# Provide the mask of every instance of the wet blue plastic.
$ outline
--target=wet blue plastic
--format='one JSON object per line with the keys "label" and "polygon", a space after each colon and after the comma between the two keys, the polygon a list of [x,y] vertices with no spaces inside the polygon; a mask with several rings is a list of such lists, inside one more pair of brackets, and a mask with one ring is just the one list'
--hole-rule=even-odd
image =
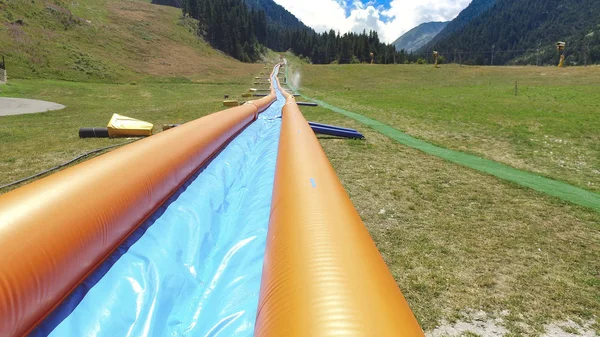
{"label": "wet blue plastic", "polygon": [[276,116],[280,115],[285,100],[278,92],[278,100],[253,123],[237,136],[203,171],[192,178],[158,211],[100,268],[34,331],[34,336],[107,336],[252,336],[255,323],[271,201],[281,122]]}

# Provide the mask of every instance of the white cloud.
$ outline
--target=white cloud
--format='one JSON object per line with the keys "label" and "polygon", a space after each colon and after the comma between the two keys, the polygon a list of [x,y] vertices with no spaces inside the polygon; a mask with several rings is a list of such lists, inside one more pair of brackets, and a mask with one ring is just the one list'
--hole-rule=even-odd
{"label": "white cloud", "polygon": [[362,3],[358,2],[354,2],[352,10],[351,9],[350,14],[346,19],[350,28],[346,31],[361,32],[364,30],[368,31],[373,30],[377,31],[381,33],[384,29],[385,25],[381,19],[380,11],[371,5],[365,7]]}
{"label": "white cloud", "polygon": [[471,0],[391,0],[388,7],[374,6],[372,1],[365,4],[359,1],[355,0],[349,6],[341,0],[273,0],[296,16],[307,25],[320,32],[332,29],[343,33],[351,31],[358,32],[365,30],[375,30],[379,32],[381,40],[390,43],[407,31],[422,23],[432,21],[445,21],[453,19],[463,9],[469,4]]}
{"label": "white cloud", "polygon": [[282,6],[301,20],[302,22],[320,32],[326,31],[332,29],[343,31],[347,31],[345,9],[344,5],[334,0],[273,0]]}
{"label": "white cloud", "polygon": [[456,17],[462,9],[464,9],[472,0],[422,0],[418,1],[412,0],[391,0],[389,9],[381,12],[392,19],[385,24],[384,30],[382,35],[385,36],[387,42],[392,42],[398,37],[407,31],[424,22],[437,21],[447,21]]}

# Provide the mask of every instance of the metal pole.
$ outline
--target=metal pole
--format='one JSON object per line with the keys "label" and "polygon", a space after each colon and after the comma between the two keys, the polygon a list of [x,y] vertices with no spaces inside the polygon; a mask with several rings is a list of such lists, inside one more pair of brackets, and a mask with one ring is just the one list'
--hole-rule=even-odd
{"label": "metal pole", "polygon": [[588,40],[586,44],[586,47],[584,53],[584,61],[585,65],[583,66],[587,67],[588,65],[588,59],[590,56],[590,48],[591,40]]}
{"label": "metal pole", "polygon": [[492,49],[491,62],[491,66],[495,65],[494,64],[494,57],[495,45],[492,45]]}

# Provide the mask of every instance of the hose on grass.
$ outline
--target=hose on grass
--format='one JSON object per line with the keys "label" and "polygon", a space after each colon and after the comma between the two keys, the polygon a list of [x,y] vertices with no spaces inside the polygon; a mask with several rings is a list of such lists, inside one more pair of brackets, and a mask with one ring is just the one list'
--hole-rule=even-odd
{"label": "hose on grass", "polygon": [[39,177],[60,169],[73,163],[84,158],[97,153],[110,149],[118,147],[132,143],[136,141],[137,139],[131,141],[119,144],[109,146],[102,148],[96,149],[80,155],[69,161],[36,174],[28,177],[23,178],[19,180],[0,186],[0,190],[20,184]]}

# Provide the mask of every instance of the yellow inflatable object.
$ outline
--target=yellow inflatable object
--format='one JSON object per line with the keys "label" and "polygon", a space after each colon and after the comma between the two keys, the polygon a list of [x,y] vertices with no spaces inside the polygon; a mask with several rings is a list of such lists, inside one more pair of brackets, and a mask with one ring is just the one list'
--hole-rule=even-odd
{"label": "yellow inflatable object", "polygon": [[563,55],[560,56],[560,61],[558,66],[559,68],[563,68],[564,66],[565,60],[565,56]]}
{"label": "yellow inflatable object", "polygon": [[225,107],[235,107],[240,105],[239,101],[235,100],[226,100],[222,102]]}
{"label": "yellow inflatable object", "polygon": [[127,137],[152,136],[153,124],[147,122],[124,116],[114,113],[107,127],[110,138],[119,137]]}

